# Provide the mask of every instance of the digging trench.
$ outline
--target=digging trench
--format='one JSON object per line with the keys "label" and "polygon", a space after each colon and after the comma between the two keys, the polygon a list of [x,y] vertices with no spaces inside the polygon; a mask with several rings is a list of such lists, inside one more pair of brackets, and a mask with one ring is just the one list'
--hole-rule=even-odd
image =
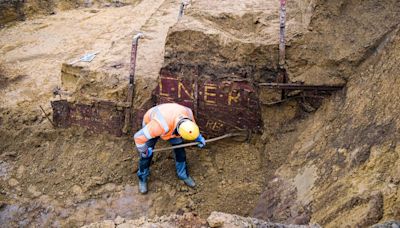
{"label": "digging trench", "polygon": [[[200,85],[201,98],[212,103],[217,94],[213,83],[223,81],[262,83],[275,82],[278,68],[279,1],[240,1],[236,4],[226,1],[192,1],[181,20],[177,21],[179,1],[136,1],[132,4],[112,6],[102,4],[65,11],[56,4],[51,6],[56,13],[6,25],[0,32],[0,101],[0,222],[10,227],[25,226],[79,226],[120,216],[129,219],[192,212],[205,219],[213,210],[288,224],[304,224],[315,223],[329,227],[349,225],[363,227],[390,220],[400,220],[399,161],[399,85],[397,63],[399,59],[399,2],[393,1],[288,1],[287,16],[287,54],[286,67],[290,81],[308,84],[346,84],[346,88],[323,98],[293,99],[273,106],[265,104],[280,100],[280,90],[254,89],[256,96],[248,96],[259,101],[258,111],[249,103],[243,103],[245,112],[250,107],[254,121],[242,120],[242,125],[249,126],[255,122],[261,126],[248,142],[242,143],[227,140],[210,144],[204,149],[189,148],[187,152],[190,173],[199,185],[194,189],[188,188],[176,178],[172,153],[155,153],[148,195],[138,195],[136,172],[138,159],[131,137],[98,133],[76,126],[54,129],[38,107],[42,105],[48,114],[52,111],[50,101],[60,98],[52,95],[53,88],[59,86],[68,93],[68,101],[87,104],[93,98],[125,102],[128,79],[131,37],[139,31],[145,34],[138,47],[134,106],[144,109],[154,97],[154,90],[172,94],[180,90],[181,97],[189,96],[193,78],[198,78]],[[189,80],[174,90],[160,90],[163,73]],[[70,64],[83,53],[100,52],[91,63]],[[198,111],[206,121],[218,115],[218,107],[207,113],[206,104],[200,102]],[[221,100],[235,105],[235,98],[246,95],[239,90]],[[162,102],[169,97],[155,97]],[[237,109],[228,109],[228,113],[234,113]],[[168,145],[160,142],[159,147]]]}

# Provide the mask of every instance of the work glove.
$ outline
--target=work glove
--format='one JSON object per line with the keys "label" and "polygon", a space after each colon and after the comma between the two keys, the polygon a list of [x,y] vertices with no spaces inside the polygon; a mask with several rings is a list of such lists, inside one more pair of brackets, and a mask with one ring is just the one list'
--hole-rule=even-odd
{"label": "work glove", "polygon": [[195,140],[196,142],[200,142],[196,145],[200,148],[201,148],[205,147],[206,143],[206,141],[204,137],[200,134],[199,135]]}
{"label": "work glove", "polygon": [[151,156],[153,152],[153,148],[149,147],[148,147],[146,151],[140,153],[142,158],[147,158],[151,157]]}

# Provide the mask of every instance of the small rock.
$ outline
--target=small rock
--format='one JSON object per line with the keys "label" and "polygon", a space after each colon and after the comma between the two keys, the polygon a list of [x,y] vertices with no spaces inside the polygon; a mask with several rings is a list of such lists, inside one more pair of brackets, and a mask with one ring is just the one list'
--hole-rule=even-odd
{"label": "small rock", "polygon": [[187,192],[189,190],[187,186],[186,185],[181,187],[180,188],[180,192]]}
{"label": "small rock", "polygon": [[143,225],[146,221],[145,222],[145,217],[140,217],[137,221],[138,225]]}
{"label": "small rock", "polygon": [[207,219],[207,221],[210,227],[220,227],[224,225],[224,218],[222,217],[221,216],[218,212],[212,212],[210,216]]}
{"label": "small rock", "polygon": [[11,152],[6,152],[2,154],[2,157],[16,157],[17,156],[17,152],[13,151],[9,151]]}
{"label": "small rock", "polygon": [[176,212],[177,215],[183,215],[184,213],[184,212],[181,208],[177,210],[179,211]]}
{"label": "small rock", "polygon": [[117,217],[114,221],[116,225],[119,225],[125,222],[125,219],[119,216],[117,216]]}
{"label": "small rock", "polygon": [[12,178],[10,180],[9,178],[8,184],[12,187],[14,187],[18,185],[19,183],[16,179]]}
{"label": "small rock", "polygon": [[107,183],[104,188],[106,189],[104,190],[110,191],[114,191],[116,189],[116,185],[112,183]]}
{"label": "small rock", "polygon": [[193,200],[189,199],[188,201],[189,201],[187,205],[187,208],[191,210],[195,210],[195,204]]}
{"label": "small rock", "polygon": [[115,228],[115,226],[114,221],[110,220],[103,220],[105,221],[93,223],[89,225],[81,227],[84,228],[82,227],[89,228],[95,228],[99,227],[104,228]]}
{"label": "small rock", "polygon": [[32,194],[34,197],[38,197],[39,196],[43,194],[39,191],[38,191],[36,187],[32,185],[30,185],[27,190],[28,190],[28,192]]}
{"label": "small rock", "polygon": [[119,225],[118,224],[117,228],[129,228],[136,227],[131,225],[132,224],[124,223],[123,223]]}
{"label": "small rock", "polygon": [[115,228],[115,225],[113,221],[111,220],[104,220],[101,225],[102,228]]}
{"label": "small rock", "polygon": [[390,221],[380,224],[376,224],[370,227],[373,228],[400,228],[400,222],[396,221]]}
{"label": "small rock", "polygon": [[72,192],[76,195],[80,195],[83,194],[82,188],[80,186],[76,185],[75,184],[72,188]]}

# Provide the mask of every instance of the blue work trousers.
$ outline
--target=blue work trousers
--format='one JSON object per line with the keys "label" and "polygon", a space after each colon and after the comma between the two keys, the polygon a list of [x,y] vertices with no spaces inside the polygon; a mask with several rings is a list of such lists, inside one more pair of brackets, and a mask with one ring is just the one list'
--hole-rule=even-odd
{"label": "blue work trousers", "polygon": [[[185,149],[183,148],[173,149],[175,160],[175,165],[178,178],[183,180],[184,179],[188,178],[188,175],[186,161],[186,156]],[[137,175],[140,181],[148,182],[147,181],[147,179],[150,174],[150,167],[153,155],[153,154],[149,157],[143,157],[140,155],[139,165],[139,169],[138,170]],[[173,138],[169,140],[168,140],[172,146],[183,144],[183,140],[180,138]],[[159,138],[159,137],[148,140],[146,143],[147,147],[149,147],[154,148]]]}

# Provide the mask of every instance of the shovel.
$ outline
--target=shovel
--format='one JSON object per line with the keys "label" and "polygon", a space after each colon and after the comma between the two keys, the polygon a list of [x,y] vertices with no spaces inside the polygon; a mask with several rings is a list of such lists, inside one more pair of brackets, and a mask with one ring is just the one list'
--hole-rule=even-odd
{"label": "shovel", "polygon": [[[220,140],[227,138],[234,137],[234,141],[242,142],[246,141],[250,139],[251,132],[249,131],[244,131],[242,132],[230,133],[217,137],[209,139],[206,140],[206,143],[212,142]],[[190,142],[192,143],[188,143],[174,146],[163,148],[158,149],[154,149],[153,152],[157,152],[169,150],[173,149],[182,148],[186,147],[195,146],[199,144],[199,142]]]}

